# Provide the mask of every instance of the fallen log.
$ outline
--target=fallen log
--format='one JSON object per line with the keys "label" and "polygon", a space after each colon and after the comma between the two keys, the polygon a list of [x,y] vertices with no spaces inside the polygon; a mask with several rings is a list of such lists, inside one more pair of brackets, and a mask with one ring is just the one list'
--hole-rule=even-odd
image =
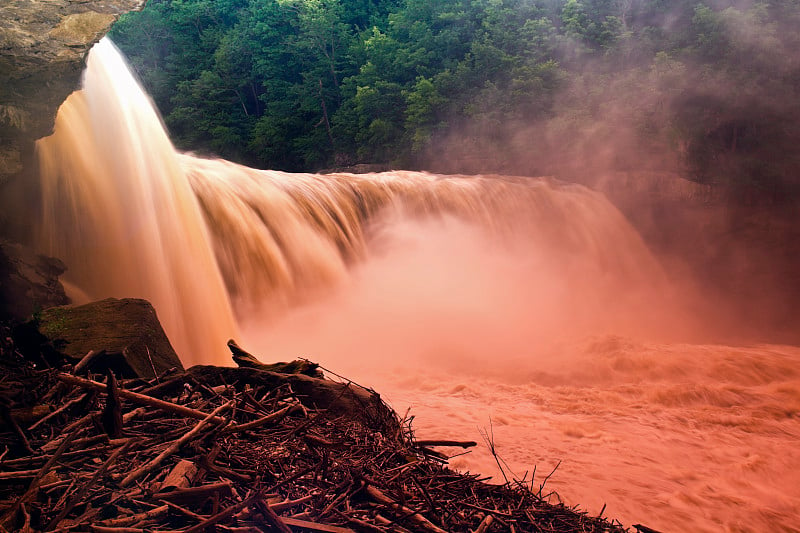
{"label": "fallen log", "polygon": [[352,529],[348,528],[317,523],[306,520],[302,520],[289,517],[281,518],[285,524],[299,529],[317,531],[328,533],[357,533]]}
{"label": "fallen log", "polygon": [[179,488],[158,492],[153,495],[154,499],[179,505],[187,505],[193,503],[201,503],[208,498],[215,496],[221,499],[229,497],[233,494],[233,487],[231,483],[227,481],[223,481],[195,487]]}
{"label": "fallen log", "polygon": [[131,472],[120,482],[120,486],[125,487],[140,477],[157,467],[165,459],[176,452],[182,446],[187,442],[193,439],[203,428],[206,424],[210,423],[213,419],[217,418],[220,413],[230,408],[234,402],[232,400],[218,407],[211,413],[198,423],[187,433],[175,441],[165,450],[155,458],[144,465]]}
{"label": "fallen log", "polygon": [[[191,408],[122,389],[118,389],[118,393],[120,397],[125,399],[169,412],[196,419],[203,420],[209,414]],[[102,392],[107,392],[107,388],[105,384],[59,372],[56,377],[61,381],[68,384]],[[216,423],[223,423],[228,422],[223,417],[214,417],[210,420]]]}
{"label": "fallen log", "polygon": [[468,448],[477,446],[477,443],[474,441],[466,441],[444,440],[416,440],[415,443],[417,446],[424,447],[433,447],[438,446],[455,447]]}
{"label": "fallen log", "polygon": [[261,370],[285,374],[302,374],[318,378],[322,378],[322,373],[319,369],[319,365],[306,360],[300,359],[289,362],[280,362],[267,364],[260,361],[253,355],[243,349],[231,338],[227,344],[232,354],[232,358],[239,367],[253,368]]}
{"label": "fallen log", "polygon": [[434,524],[417,511],[408,508],[393,500],[375,487],[367,484],[366,491],[375,501],[384,505],[396,513],[406,516],[411,521],[422,528],[432,533],[448,533]]}

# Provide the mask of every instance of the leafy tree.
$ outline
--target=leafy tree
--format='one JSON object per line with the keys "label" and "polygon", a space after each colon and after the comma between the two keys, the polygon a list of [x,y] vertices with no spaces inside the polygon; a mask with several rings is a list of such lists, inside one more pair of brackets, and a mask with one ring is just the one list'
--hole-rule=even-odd
{"label": "leafy tree", "polygon": [[[557,172],[564,161],[586,160],[586,154],[603,152],[598,144],[611,137],[626,148],[603,164],[629,166],[645,160],[670,161],[652,154],[672,154],[688,177],[702,181],[778,190],[800,189],[800,163],[794,149],[800,138],[800,59],[800,4],[791,0],[429,0],[150,0],[143,11],[122,16],[111,36],[126,53],[158,105],[178,147],[215,154],[258,166],[292,170],[310,170],[362,162],[414,167],[434,167],[443,151],[465,153],[475,171]],[[523,128],[531,142],[520,141]]]}

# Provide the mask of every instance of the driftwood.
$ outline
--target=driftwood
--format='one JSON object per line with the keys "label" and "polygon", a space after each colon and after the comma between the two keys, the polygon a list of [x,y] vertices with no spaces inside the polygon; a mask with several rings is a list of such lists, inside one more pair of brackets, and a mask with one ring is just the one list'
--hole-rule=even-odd
{"label": "driftwood", "polygon": [[239,347],[235,340],[231,339],[227,343],[232,355],[234,362],[240,367],[249,368],[285,374],[303,374],[315,377],[322,377],[322,373],[319,369],[319,365],[306,360],[301,359],[288,362],[282,362],[266,364],[260,361],[253,355]]}
{"label": "driftwood", "polygon": [[178,489],[188,487],[191,485],[198,471],[197,465],[193,462],[188,460],[182,459],[172,469],[168,474],[160,486],[161,491]]}
{"label": "driftwood", "polygon": [[[429,446],[473,446],[469,441],[416,441],[408,421],[399,419],[374,392],[351,383],[251,368],[196,367],[163,380],[118,379],[116,387],[56,370],[23,369],[31,379],[8,370],[6,380],[32,387],[6,406],[6,412],[40,406],[46,414],[25,432],[31,450],[18,445],[0,449],[0,532],[89,531],[104,533],[159,532],[199,533],[213,530],[230,533],[299,532],[348,533],[358,532],[493,533],[526,531],[612,533],[625,531],[621,526],[560,505],[552,505],[521,483],[489,485],[476,476],[449,471],[444,458],[431,458]],[[115,438],[103,420],[103,413],[111,413],[125,438]],[[0,429],[0,438],[9,444],[19,441],[12,427]]]}
{"label": "driftwood", "polygon": [[218,407],[205,418],[196,424],[191,430],[169,445],[165,450],[145,464],[129,473],[120,483],[120,487],[125,487],[134,481],[157,467],[168,457],[174,454],[185,444],[197,436],[204,426],[214,419],[222,412],[230,408],[233,402],[229,402]]}
{"label": "driftwood", "polygon": [[[165,401],[152,397],[125,390],[119,390],[118,395],[123,398],[166,411],[201,420],[205,419],[208,414],[203,412],[170,402]],[[67,374],[60,373],[55,377],[65,383],[85,388],[106,392],[107,388],[104,384],[90,380],[81,378]],[[226,423],[225,419],[218,417],[212,418],[215,423]]]}
{"label": "driftwood", "polygon": [[442,446],[447,447],[458,447],[465,448],[474,447],[478,444],[474,441],[466,441],[444,440],[416,440],[415,442],[417,446],[424,447]]}

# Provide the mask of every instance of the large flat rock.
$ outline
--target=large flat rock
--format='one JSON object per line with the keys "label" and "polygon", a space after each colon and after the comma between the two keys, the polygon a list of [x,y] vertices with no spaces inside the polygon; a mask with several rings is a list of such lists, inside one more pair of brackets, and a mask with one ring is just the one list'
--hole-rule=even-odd
{"label": "large flat rock", "polygon": [[55,307],[42,312],[38,322],[39,332],[46,337],[56,351],[77,362],[91,350],[98,351],[104,350],[107,354],[98,361],[112,368],[116,374],[125,377],[136,377],[151,378],[162,374],[172,368],[184,369],[160,324],[154,309],[148,301],[140,299],[115,299],[111,298],[84,305]]}

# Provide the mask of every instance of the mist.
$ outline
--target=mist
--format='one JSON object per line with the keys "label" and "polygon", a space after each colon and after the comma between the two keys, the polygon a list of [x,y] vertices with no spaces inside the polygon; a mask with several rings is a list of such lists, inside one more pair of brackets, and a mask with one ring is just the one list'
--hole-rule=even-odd
{"label": "mist", "polygon": [[[435,134],[430,150],[419,155],[419,166],[440,172],[495,173],[529,176],[547,175],[589,186],[604,193],[636,227],[672,277],[696,286],[695,299],[717,309],[712,315],[729,324],[729,342],[775,341],[798,342],[794,324],[800,316],[800,277],[795,266],[800,263],[800,231],[797,224],[800,177],[800,89],[797,20],[782,15],[778,7],[748,2],[665,6],[661,11],[647,10],[642,2],[621,3],[618,23],[628,30],[618,39],[599,46],[568,32],[552,44],[561,74],[556,79],[557,90],[546,112],[508,114],[501,120],[487,113],[449,118],[456,126]],[[491,90],[478,91],[486,109],[503,103],[490,100]],[[546,88],[528,95],[533,103],[548,95]]]}
{"label": "mist", "polygon": [[[536,246],[521,233],[512,240],[497,239],[480,227],[455,218],[411,220],[390,218],[371,231],[368,258],[353,266],[349,278],[308,303],[267,324],[259,318],[243,319],[243,334],[250,346],[267,359],[284,359],[301,355],[350,375],[389,375],[402,369],[417,368],[427,371],[501,378],[506,382],[522,383],[552,372],[559,374],[576,364],[570,353],[574,345],[598,335],[615,334],[662,341],[695,338],[694,320],[676,288],[645,254],[631,271],[603,263],[601,250],[568,251],[555,246]],[[611,247],[619,249],[631,245],[619,234],[620,241]]]}

